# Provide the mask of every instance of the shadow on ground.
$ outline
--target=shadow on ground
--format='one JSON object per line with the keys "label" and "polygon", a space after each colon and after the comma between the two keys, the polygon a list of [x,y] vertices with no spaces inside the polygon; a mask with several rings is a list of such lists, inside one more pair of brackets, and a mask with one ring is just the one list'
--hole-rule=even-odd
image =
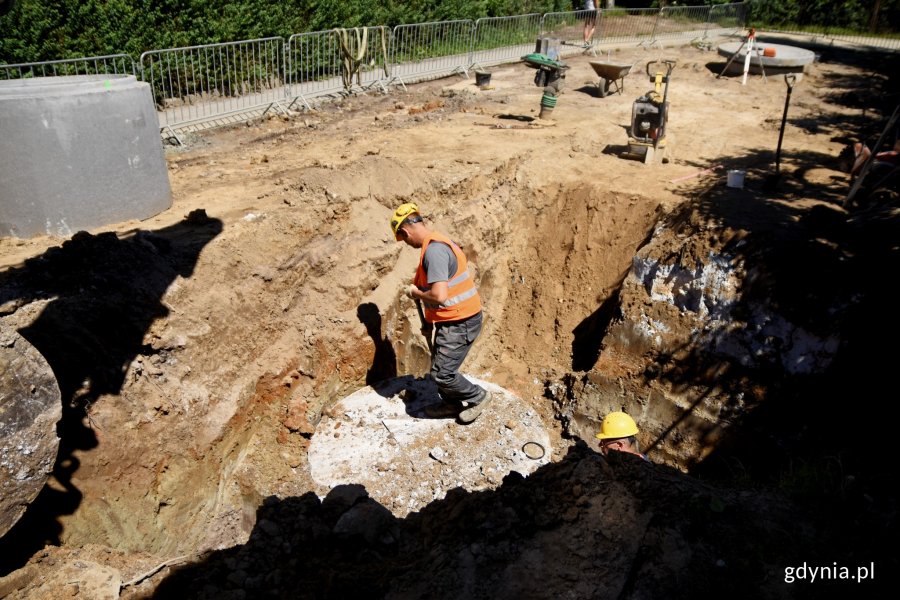
{"label": "shadow on ground", "polygon": [[[833,560],[862,564],[888,545],[897,533],[896,470],[893,464],[893,412],[890,399],[896,355],[891,344],[900,337],[895,298],[889,282],[900,276],[900,211],[891,208],[850,213],[841,206],[848,188],[847,178],[810,178],[812,169],[833,168],[832,157],[811,153],[784,152],[782,177],[773,181],[768,151],[722,160],[726,168],[744,168],[749,175],[744,190],[727,188],[719,175],[713,175],[681,191],[690,200],[668,218],[669,225],[688,233],[698,226],[723,240],[717,254],[730,264],[746,268],[738,303],[729,310],[733,320],[717,331],[700,332],[692,342],[658,356],[649,379],[658,379],[678,394],[696,399],[680,418],[652,443],[660,444],[711,394],[725,399],[715,424],[700,437],[711,452],[693,465],[689,472],[702,479],[779,490],[831,523],[830,532],[841,545]],[[886,569],[896,569],[898,561],[881,556]],[[792,332],[789,338],[778,338],[786,330]]]}
{"label": "shadow on ground", "polygon": [[222,231],[222,223],[201,210],[192,212],[183,222],[155,231],[139,231],[121,240],[114,232],[94,235],[81,231],[60,246],[0,275],[1,305],[20,307],[34,302],[47,301],[38,318],[18,331],[45,357],[59,384],[63,409],[57,432],[61,441],[52,477],[58,485],[46,485],[15,526],[0,539],[0,572],[5,573],[20,567],[45,544],[59,544],[62,529],[57,517],[73,513],[81,502],[81,493],[71,481],[80,464],[75,454],[97,447],[98,439],[88,413],[91,404],[102,395],[118,395],[132,361],[139,355],[151,356],[160,352],[144,342],[144,336],[153,321],[170,313],[161,299],[176,277],[190,277],[202,249]]}
{"label": "shadow on ground", "polygon": [[[801,587],[784,583],[785,567],[827,558],[828,533],[782,498],[762,493],[751,496],[711,486],[666,467],[646,463],[636,457],[614,453],[605,460],[579,441],[562,461],[546,465],[526,478],[511,472],[496,491],[470,492],[457,488],[419,512],[400,520],[368,496],[361,485],[335,487],[322,501],[311,493],[298,497],[267,499],[257,511],[257,522],[246,544],[215,552],[169,575],[158,587],[153,598],[485,598],[714,598],[805,597]],[[838,597],[844,586],[823,581],[815,590],[818,598]],[[857,582],[855,592],[873,594],[877,582]]]}

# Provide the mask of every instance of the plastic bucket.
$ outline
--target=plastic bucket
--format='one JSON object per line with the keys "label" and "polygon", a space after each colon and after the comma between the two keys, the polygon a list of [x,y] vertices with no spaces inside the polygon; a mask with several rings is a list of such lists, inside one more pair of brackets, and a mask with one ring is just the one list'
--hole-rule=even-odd
{"label": "plastic bucket", "polygon": [[491,77],[491,72],[483,72],[475,71],[476,85],[482,88],[490,85]]}
{"label": "plastic bucket", "polygon": [[745,175],[745,171],[741,170],[727,170],[727,186],[731,188],[743,188]]}

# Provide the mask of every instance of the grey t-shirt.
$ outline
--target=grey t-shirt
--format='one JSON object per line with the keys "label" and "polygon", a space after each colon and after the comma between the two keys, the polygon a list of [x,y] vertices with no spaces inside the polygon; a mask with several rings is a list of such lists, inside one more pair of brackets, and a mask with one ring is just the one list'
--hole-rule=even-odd
{"label": "grey t-shirt", "polygon": [[425,270],[428,284],[443,281],[449,281],[456,272],[458,268],[458,263],[452,249],[445,243],[436,241],[432,241],[426,248],[423,260],[423,266]]}

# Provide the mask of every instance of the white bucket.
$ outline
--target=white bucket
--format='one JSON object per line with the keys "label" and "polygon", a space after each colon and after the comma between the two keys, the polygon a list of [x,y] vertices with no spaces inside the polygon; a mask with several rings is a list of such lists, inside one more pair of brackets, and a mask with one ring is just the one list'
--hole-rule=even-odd
{"label": "white bucket", "polygon": [[741,170],[727,170],[727,186],[731,188],[743,188],[744,181],[745,175],[745,171]]}

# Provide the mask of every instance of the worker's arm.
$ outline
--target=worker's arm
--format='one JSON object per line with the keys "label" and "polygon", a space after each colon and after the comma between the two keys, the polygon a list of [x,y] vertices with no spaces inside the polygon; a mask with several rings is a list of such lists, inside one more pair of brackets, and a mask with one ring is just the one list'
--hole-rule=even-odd
{"label": "worker's arm", "polygon": [[436,304],[442,304],[448,299],[448,282],[446,281],[433,282],[429,290],[425,291],[424,292],[413,287],[410,288],[410,294],[413,298],[422,300],[429,303]]}

